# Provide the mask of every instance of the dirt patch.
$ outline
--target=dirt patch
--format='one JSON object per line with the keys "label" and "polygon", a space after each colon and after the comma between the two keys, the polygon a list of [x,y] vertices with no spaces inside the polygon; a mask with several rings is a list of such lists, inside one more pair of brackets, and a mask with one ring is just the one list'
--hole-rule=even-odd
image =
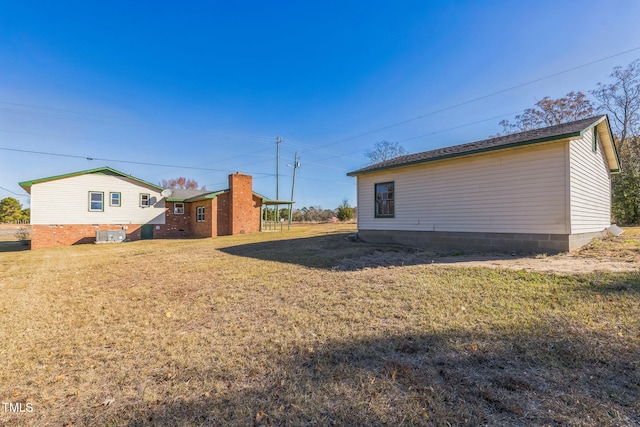
{"label": "dirt patch", "polygon": [[576,251],[554,255],[505,253],[499,252],[448,253],[408,248],[397,248],[387,251],[376,251],[370,254],[353,259],[342,259],[337,269],[343,271],[351,271],[372,268],[417,265],[500,268],[505,269],[570,274],[589,273],[597,271],[620,272],[634,271],[640,268],[640,233],[638,229],[632,229],[619,237],[610,237],[602,239],[595,239],[588,245]]}

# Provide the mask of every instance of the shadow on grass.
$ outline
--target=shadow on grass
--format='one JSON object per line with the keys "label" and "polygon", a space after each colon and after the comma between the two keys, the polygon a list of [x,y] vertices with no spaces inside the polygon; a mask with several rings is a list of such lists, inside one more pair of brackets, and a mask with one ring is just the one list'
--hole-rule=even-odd
{"label": "shadow on grass", "polygon": [[[432,263],[434,259],[443,264],[460,262],[460,256],[470,254],[448,251],[424,250],[406,246],[376,244],[354,241],[349,238],[350,233],[339,233],[322,236],[272,241],[246,244],[221,248],[219,250],[227,254],[263,260],[295,264],[307,267],[347,271],[351,271],[367,268],[417,265]],[[486,252],[481,254],[475,254],[483,260],[513,259],[527,254],[512,255],[501,252]]]}
{"label": "shadow on grass", "polygon": [[640,272],[634,270],[633,272],[617,273],[595,273],[588,275],[584,275],[579,279],[587,283],[585,289],[590,293],[605,295],[610,297],[640,294]]}
{"label": "shadow on grass", "polygon": [[[269,364],[262,372],[241,371],[223,378],[227,385],[224,390],[202,390],[201,397],[137,409],[126,425],[323,425],[553,425],[639,425],[640,418],[640,370],[638,366],[640,350],[621,340],[596,333],[569,334],[570,325],[550,325],[541,323],[527,331],[511,334],[482,334],[460,331],[431,334],[400,335],[354,341],[349,340],[276,349],[268,356]],[[185,366],[173,381],[179,384],[193,378],[219,377],[220,373],[211,368],[200,371]]]}
{"label": "shadow on grass", "polygon": [[15,252],[29,250],[30,248],[30,241],[25,243],[21,241],[0,241],[0,252]]}
{"label": "shadow on grass", "polygon": [[239,245],[222,248],[218,250],[228,254],[262,260],[272,261],[295,264],[313,268],[319,268],[332,269],[336,267],[342,258],[359,257],[375,250],[369,244],[350,241],[346,237],[351,233],[337,233],[322,236],[271,241]]}

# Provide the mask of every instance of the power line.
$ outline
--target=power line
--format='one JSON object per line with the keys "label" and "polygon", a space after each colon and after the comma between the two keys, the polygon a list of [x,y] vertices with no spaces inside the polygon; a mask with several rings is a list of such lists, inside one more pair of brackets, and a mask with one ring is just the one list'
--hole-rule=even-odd
{"label": "power line", "polygon": [[0,189],[8,192],[14,195],[21,197],[30,197],[27,195],[16,193],[10,190],[3,187],[0,187]]}
{"label": "power line", "polygon": [[326,147],[355,139],[395,127],[449,110],[497,95],[560,75],[601,62],[638,50],[640,50],[640,46],[602,58],[577,66],[532,80],[478,97],[436,110],[411,118],[394,123],[375,129],[351,137],[345,138],[323,146]]}
{"label": "power line", "polygon": [[[485,122],[495,120],[506,117],[523,112],[524,110],[517,111],[488,118],[455,126],[448,128],[435,131],[429,133],[407,138],[397,141],[400,142],[404,142],[437,134],[442,133],[461,128],[466,127]],[[353,158],[352,154],[361,153],[362,149],[344,154],[336,154],[332,156],[319,160],[324,161],[335,158],[339,157],[346,158],[346,157]],[[328,165],[324,165],[319,163],[312,163],[308,162],[306,163],[324,167],[332,167]],[[347,169],[342,168],[343,171]],[[334,166],[333,168],[339,169]]]}
{"label": "power line", "polygon": [[[132,164],[161,167],[176,168],[194,170],[200,170],[218,172],[230,172],[233,170],[225,169],[220,169],[196,167],[190,166],[165,164],[131,161],[127,160],[111,159],[96,157],[85,156],[66,154],[46,152],[0,147],[0,150],[18,152],[33,154],[45,155],[62,157],[84,159],[91,161],[101,161]],[[255,172],[254,175],[269,175],[273,176],[273,174]]]}

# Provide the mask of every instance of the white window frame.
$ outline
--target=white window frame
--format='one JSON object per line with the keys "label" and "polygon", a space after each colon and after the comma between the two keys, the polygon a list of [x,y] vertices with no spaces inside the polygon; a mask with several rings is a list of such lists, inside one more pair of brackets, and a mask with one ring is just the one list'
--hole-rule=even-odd
{"label": "white window frame", "polygon": [[[151,199],[150,194],[146,193],[140,193],[140,207],[144,208],[152,206],[151,205]],[[146,198],[146,202],[145,200]]]}
{"label": "white window frame", "polygon": [[185,208],[184,203],[175,202],[174,205],[174,214],[177,215],[183,215],[185,212]]}
{"label": "white window frame", "polygon": [[[120,192],[110,192],[109,195],[110,201],[109,205],[115,207],[120,207],[121,205],[121,201],[122,197]],[[116,195],[117,195],[117,203],[113,203],[114,201],[113,196]]]}
{"label": "white window frame", "polygon": [[[90,212],[103,212],[104,210],[104,192],[96,191],[89,191],[89,205],[88,207]],[[100,208],[98,209],[92,207],[92,203],[94,202],[92,195],[99,195],[100,197]],[[98,203],[97,199],[94,203]]]}
{"label": "white window frame", "polygon": [[198,206],[196,209],[196,221],[199,222],[205,222],[205,207],[203,206]]}

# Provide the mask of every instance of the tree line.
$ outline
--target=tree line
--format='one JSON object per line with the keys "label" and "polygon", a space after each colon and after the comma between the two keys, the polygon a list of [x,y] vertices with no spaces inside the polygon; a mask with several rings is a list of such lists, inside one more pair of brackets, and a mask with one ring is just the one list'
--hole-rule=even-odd
{"label": "tree line", "polygon": [[[332,220],[347,221],[354,219],[358,208],[350,206],[348,200],[344,199],[342,203],[335,209],[324,209],[319,206],[310,206],[292,210],[291,219],[294,222],[327,222]],[[289,208],[280,208],[278,212],[277,220],[289,220]],[[266,209],[263,215],[263,220],[274,220],[275,214],[275,208],[271,209]]]}
{"label": "tree line", "polygon": [[12,197],[6,197],[0,201],[0,223],[29,223],[30,219],[30,208],[23,209],[21,203],[16,199]]}

